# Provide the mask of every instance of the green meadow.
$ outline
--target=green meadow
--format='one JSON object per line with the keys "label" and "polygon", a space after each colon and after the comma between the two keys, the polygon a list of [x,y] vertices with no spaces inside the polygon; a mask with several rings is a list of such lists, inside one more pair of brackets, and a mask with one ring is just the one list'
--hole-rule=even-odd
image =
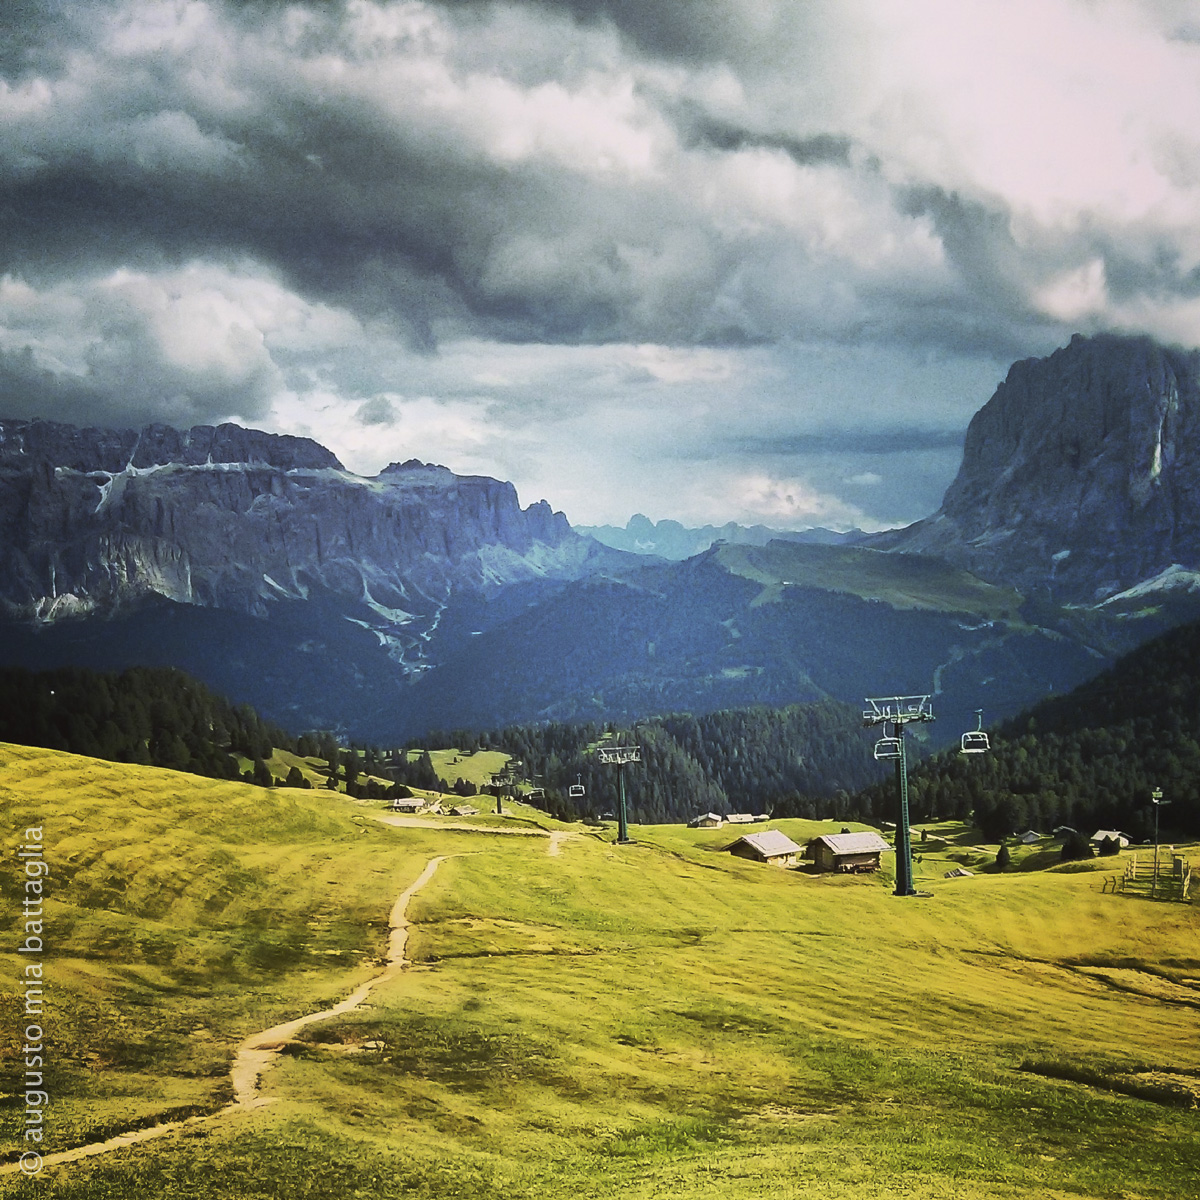
{"label": "green meadow", "polygon": [[[47,931],[48,1153],[181,1113],[216,1113],[229,1099],[228,1067],[238,1040],[282,1020],[327,1007],[379,969],[392,902],[434,855],[450,855],[409,906],[411,967],[352,1013],[307,1027],[264,1080],[265,1107],[220,1115],[135,1147],[45,1169],[36,1181],[0,1175],[0,1194],[123,1200],[128,1197],[682,1197],[1177,1197],[1194,1194],[1200,1147],[1200,908],[1102,892],[1114,860],[1057,866],[1044,850],[1021,851],[1007,873],[986,870],[996,853],[966,827],[943,824],[913,838],[923,899],[891,896],[888,875],[837,878],[751,865],[724,852],[740,829],[634,828],[635,845],[533,813],[493,823],[526,835],[385,826],[371,815],[384,809],[321,790],[265,789],[0,744],[1,891],[15,897],[23,828],[41,825],[51,868]],[[3,1148],[16,1147],[21,1127],[17,934],[12,923],[0,960]],[[774,822],[798,841],[841,824]],[[978,874],[948,881],[943,871],[963,862]]]}

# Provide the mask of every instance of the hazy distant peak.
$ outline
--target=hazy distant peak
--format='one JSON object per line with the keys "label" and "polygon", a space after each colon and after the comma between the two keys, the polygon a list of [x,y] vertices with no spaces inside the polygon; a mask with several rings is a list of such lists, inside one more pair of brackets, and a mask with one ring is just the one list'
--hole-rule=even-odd
{"label": "hazy distant peak", "polygon": [[690,528],[675,520],[668,519],[652,522],[644,514],[638,513],[631,517],[624,528],[609,525],[599,526],[574,526],[575,532],[588,536],[611,548],[633,553],[680,561],[702,553],[718,542],[740,545],[764,546],[774,540],[822,544],[851,544],[864,536],[859,529],[843,533],[817,527],[791,531],[774,529],[763,525],[743,526],[731,521],[719,527],[710,524],[697,528]]}

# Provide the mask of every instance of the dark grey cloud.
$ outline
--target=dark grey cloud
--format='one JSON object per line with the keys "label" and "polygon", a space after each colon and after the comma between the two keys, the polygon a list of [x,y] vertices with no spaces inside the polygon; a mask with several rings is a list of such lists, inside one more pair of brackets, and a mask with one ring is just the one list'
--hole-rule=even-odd
{"label": "dark grey cloud", "polygon": [[[26,40],[39,43],[52,101],[20,116],[0,183],[0,255],[11,270],[39,279],[126,266],[154,270],[199,258],[228,262],[245,255],[268,266],[306,296],[332,300],[364,316],[387,319],[412,345],[433,349],[440,328],[471,329],[501,339],[553,342],[654,341],[684,344],[751,344],[808,329],[825,336],[985,340],[991,327],[983,310],[956,294],[897,304],[905,282],[852,272],[839,280],[786,230],[753,232],[718,218],[698,194],[706,164],[686,162],[696,150],[723,159],[750,150],[779,153],[798,166],[841,170],[849,204],[856,186],[848,135],[740,125],[689,102],[634,89],[630,130],[610,134],[615,143],[657,120],[663,160],[639,171],[593,172],[538,148],[512,157],[461,135],[482,99],[454,62],[455,46],[412,64],[399,49],[397,71],[445,66],[438,87],[460,90],[459,126],[440,127],[420,94],[410,117],[389,108],[387,90],[372,79],[372,52],[355,46],[337,6],[311,6],[312,26],[281,49],[280,5],[249,4],[208,7],[211,27],[184,49],[150,47],[139,52],[100,37],[84,82],[74,79],[81,55],[51,55],[52,23],[31,19]],[[610,21],[660,49],[735,43],[745,15],[737,3],[710,5],[701,21],[690,4],[577,4],[563,10],[584,23]],[[331,55],[362,75],[362,86],[325,85],[319,63]],[[528,96],[493,63],[498,90],[522,120]],[[124,6],[93,5],[92,22],[103,32]],[[930,206],[896,206],[882,196],[897,224]],[[199,68],[215,71],[211,90],[196,80]],[[837,308],[819,298],[832,285],[840,294]],[[82,23],[76,19],[62,36],[77,40]],[[789,271],[795,284],[780,287],[773,275]],[[596,121],[613,120],[598,99]]]}
{"label": "dark grey cloud", "polygon": [[[1185,341],[1197,338],[1200,93],[1188,60],[1186,5],[1177,0],[1044,1],[1063,36],[1051,46],[1011,25],[1022,5],[979,7],[1004,37],[975,32],[965,8],[940,0],[892,22],[889,4],[770,0],[443,0],[439,3],[103,0],[9,0],[0,70],[0,388],[11,412],[133,423],[338,414],[348,446],[420,434],[443,438],[483,471],[505,421],[527,431],[499,472],[562,453],[566,411],[688,406],[688,415],[655,450],[660,462],[704,444],[742,457],[727,476],[728,496],[804,495],[804,477],[869,494],[875,474],[892,483],[906,454],[924,494],[957,450],[957,432],[987,393],[957,385],[1064,342],[1073,330],[1131,329]],[[743,485],[739,471],[769,457],[788,478]],[[397,447],[393,457],[452,457],[438,446]],[[815,350],[801,388],[796,346]],[[754,409],[740,426],[727,418],[734,403]],[[839,421],[866,434],[827,433]]]}
{"label": "dark grey cloud", "polygon": [[741,453],[759,456],[786,456],[852,453],[869,456],[901,454],[912,451],[943,450],[961,450],[966,430],[912,427],[898,423],[890,426],[875,426],[869,429],[816,431],[770,438],[749,437],[736,439],[731,447]]}
{"label": "dark grey cloud", "polygon": [[[743,53],[762,39],[764,31],[755,31],[755,21],[747,19],[747,6],[734,0],[618,0],[517,0],[521,5],[535,11],[564,13],[583,25],[611,25],[643,52],[663,58],[691,63],[720,61],[731,54]],[[494,0],[437,0],[439,5],[453,11],[477,11],[495,8]]]}

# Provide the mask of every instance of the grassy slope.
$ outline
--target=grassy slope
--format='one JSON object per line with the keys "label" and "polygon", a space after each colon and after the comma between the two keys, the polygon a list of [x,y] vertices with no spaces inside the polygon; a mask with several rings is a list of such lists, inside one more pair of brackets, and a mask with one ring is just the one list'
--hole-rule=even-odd
{"label": "grassy slope", "polygon": [[[435,771],[440,779],[449,787],[460,777],[480,788],[491,782],[492,778],[503,770],[510,756],[500,751],[480,751],[468,754],[455,749],[430,751],[430,757]],[[410,758],[419,758],[419,752],[410,752]]]}
{"label": "grassy slope", "polygon": [[[46,1173],[39,1185],[51,1197],[447,1197],[683,1197],[1179,1195],[1200,1147],[1197,1113],[1020,1070],[1026,1060],[1091,1068],[1102,1080],[1143,1067],[1200,1071],[1195,1029],[1200,998],[1200,909],[1100,894],[1094,871],[1019,872],[938,883],[934,900],[895,900],[882,880],[817,878],[746,864],[716,851],[737,831],[640,830],[634,847],[581,836],[548,858],[545,840],[365,826],[358,806],[316,793],[277,793],[6,746],[0,748],[10,829],[37,814],[60,863],[53,966],[59,1004],[74,1024],[55,1051],[67,1062],[96,1051],[106,1025],[85,1015],[118,1008],[129,1024],[108,1037],[112,1062],[94,1084],[66,1070],[53,1130],[74,1141],[88,1119],[69,1088],[124,1095],[125,1110],[221,1093],[220,1066],[236,1035],[345,989],[363,974],[360,955],[377,951],[382,914],[431,852],[459,852],[414,901],[412,951],[420,964],[358,1014],[309,1030],[310,1046],[277,1066],[268,1090],[281,1101],[254,1114],[213,1124],[202,1138],[173,1138]],[[300,959],[257,970],[253,960],[267,933],[308,943]],[[150,930],[175,950],[158,979],[140,959],[147,907],[157,912]],[[156,1029],[167,1052],[122,1066],[148,1039]],[[129,880],[119,899],[104,885],[105,873]],[[781,822],[798,839],[821,825]]]}
{"label": "grassy slope", "polygon": [[1017,621],[1022,597],[1013,590],[992,585],[936,559],[890,554],[856,547],[797,544],[777,541],[765,547],[733,545],[719,547],[718,557],[728,571],[763,584],[764,590],[754,603],[759,604],[777,600],[784,584],[845,592],[870,600],[882,600],[899,609],[931,609],[937,611],[970,613],[986,619]]}

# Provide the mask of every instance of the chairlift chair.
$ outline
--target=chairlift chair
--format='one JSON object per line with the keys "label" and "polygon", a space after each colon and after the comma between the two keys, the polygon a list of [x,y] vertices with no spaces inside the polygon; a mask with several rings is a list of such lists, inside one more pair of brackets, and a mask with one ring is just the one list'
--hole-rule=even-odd
{"label": "chairlift chair", "polygon": [[989,735],[982,730],[982,709],[975,710],[977,718],[977,730],[964,732],[961,737],[961,754],[975,754],[988,752],[990,748]]}
{"label": "chairlift chair", "polygon": [[876,742],[874,749],[874,756],[875,760],[896,759],[902,758],[902,740],[898,737],[885,737]]}
{"label": "chairlift chair", "polygon": [[581,798],[585,796],[586,790],[582,784],[569,785],[568,792],[568,796],[573,799]]}

